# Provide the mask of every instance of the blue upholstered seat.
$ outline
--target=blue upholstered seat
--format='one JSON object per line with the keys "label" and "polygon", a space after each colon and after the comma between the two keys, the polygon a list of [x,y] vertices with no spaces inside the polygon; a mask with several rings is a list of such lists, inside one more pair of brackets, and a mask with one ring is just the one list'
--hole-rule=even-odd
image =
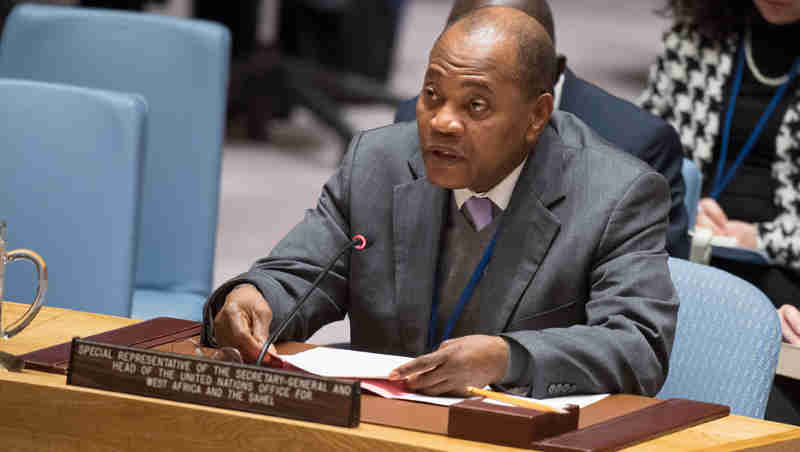
{"label": "blue upholstered seat", "polygon": [[197,320],[201,317],[202,303],[211,288],[217,221],[220,171],[229,62],[230,35],[225,27],[211,22],[148,14],[95,9],[28,4],[16,6],[8,18],[0,45],[0,76],[55,82],[142,94],[149,106],[144,165],[137,265],[132,316],[139,319],[165,315]]}
{"label": "blue upholstered seat", "polygon": [[682,166],[682,174],[685,185],[685,190],[684,203],[689,217],[688,227],[690,231],[695,225],[697,213],[697,208],[700,197],[702,186],[702,176],[696,164],[691,160],[684,158]]}
{"label": "blue upholstered seat", "polygon": [[[134,273],[140,166],[144,143],[146,104],[141,96],[29,81],[0,79],[0,212],[0,217],[8,221],[8,249],[27,248],[35,250],[45,259],[49,270],[49,285],[45,300],[46,305],[125,316],[130,315]],[[4,299],[29,303],[34,296],[35,276],[32,266],[14,263],[7,267]]]}
{"label": "blue upholstered seat", "polygon": [[670,257],[669,266],[673,281],[680,299],[677,329],[668,377],[657,397],[663,398],[678,397],[730,405],[733,414],[763,418],[769,393],[777,363],[781,340],[780,322],[772,303],[759,289],[740,278],[715,268]]}

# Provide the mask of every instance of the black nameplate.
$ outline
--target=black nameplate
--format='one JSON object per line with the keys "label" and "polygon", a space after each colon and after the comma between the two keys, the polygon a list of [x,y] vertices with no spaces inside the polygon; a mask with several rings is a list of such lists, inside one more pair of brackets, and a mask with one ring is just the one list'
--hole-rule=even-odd
{"label": "black nameplate", "polygon": [[160,351],[106,344],[74,338],[72,344],[66,384],[232,409],[355,428],[360,422],[360,400],[361,390],[359,381],[340,380],[251,365],[211,360],[205,358]]}

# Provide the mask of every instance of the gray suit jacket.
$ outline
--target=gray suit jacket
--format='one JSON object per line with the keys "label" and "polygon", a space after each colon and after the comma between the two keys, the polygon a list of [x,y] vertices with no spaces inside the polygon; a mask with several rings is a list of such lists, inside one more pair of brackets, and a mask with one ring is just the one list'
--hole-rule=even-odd
{"label": "gray suit jacket", "polygon": [[[494,253],[482,281],[484,298],[469,300],[480,305],[482,323],[474,334],[502,335],[521,344],[531,356],[528,380],[516,383],[530,386],[535,397],[581,393],[620,392],[655,395],[665,379],[675,328],[678,303],[670,278],[664,246],[670,190],[664,178],[637,159],[614,149],[574,116],[557,111],[525,165],[503,217]],[[341,167],[325,185],[317,205],[274,249],[247,272],[221,286],[210,298],[205,314],[207,325],[233,286],[246,281],[258,286],[274,312],[273,328],[280,323],[330,259],[356,233],[364,234],[372,246],[340,260],[282,335],[284,340],[304,340],[320,327],[349,313],[351,320],[351,342],[356,349],[413,356],[424,354],[442,230],[452,192],[427,182],[415,123],[401,123],[361,133],[354,139]]]}

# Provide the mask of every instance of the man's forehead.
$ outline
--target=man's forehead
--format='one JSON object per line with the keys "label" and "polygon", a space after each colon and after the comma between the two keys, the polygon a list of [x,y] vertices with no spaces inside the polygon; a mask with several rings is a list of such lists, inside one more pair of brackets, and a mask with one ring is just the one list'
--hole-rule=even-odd
{"label": "man's forehead", "polygon": [[508,37],[487,30],[486,32],[464,34],[455,33],[442,36],[430,52],[428,68],[426,72],[432,75],[447,73],[453,71],[460,73],[480,72],[481,74],[496,73],[500,75],[513,75],[517,58],[514,54],[512,45]]}

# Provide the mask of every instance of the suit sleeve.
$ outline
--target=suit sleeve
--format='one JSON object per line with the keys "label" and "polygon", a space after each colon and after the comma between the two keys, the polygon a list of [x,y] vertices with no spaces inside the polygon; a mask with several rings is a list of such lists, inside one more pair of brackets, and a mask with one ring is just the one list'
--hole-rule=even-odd
{"label": "suit sleeve", "polygon": [[669,204],[668,187],[663,177],[652,171],[638,177],[628,188],[611,213],[593,259],[590,277],[591,291],[585,306],[587,320],[585,324],[534,331],[521,331],[501,334],[523,345],[529,354],[529,367],[524,374],[527,379],[515,383],[528,386],[533,397],[546,397],[565,392],[558,388],[569,387],[569,393],[628,393],[654,395],[661,387],[666,377],[677,317],[678,303],[667,265],[667,256],[663,249]]}
{"label": "suit sleeve", "polygon": [[[341,166],[324,186],[315,208],[307,210],[304,219],[283,238],[268,256],[260,259],[246,272],[226,282],[211,294],[204,309],[204,342],[213,346],[214,342],[212,327],[214,317],[221,307],[227,294],[237,285],[247,283],[255,285],[268,302],[273,312],[273,320],[270,326],[270,334],[286,318],[299,300],[341,248],[350,242],[348,218],[350,177],[356,152],[361,135],[353,139]],[[349,254],[345,254],[332,268],[291,323],[281,335],[280,340],[291,340],[304,341],[318,329],[326,324],[343,318],[348,310],[348,295]]]}

